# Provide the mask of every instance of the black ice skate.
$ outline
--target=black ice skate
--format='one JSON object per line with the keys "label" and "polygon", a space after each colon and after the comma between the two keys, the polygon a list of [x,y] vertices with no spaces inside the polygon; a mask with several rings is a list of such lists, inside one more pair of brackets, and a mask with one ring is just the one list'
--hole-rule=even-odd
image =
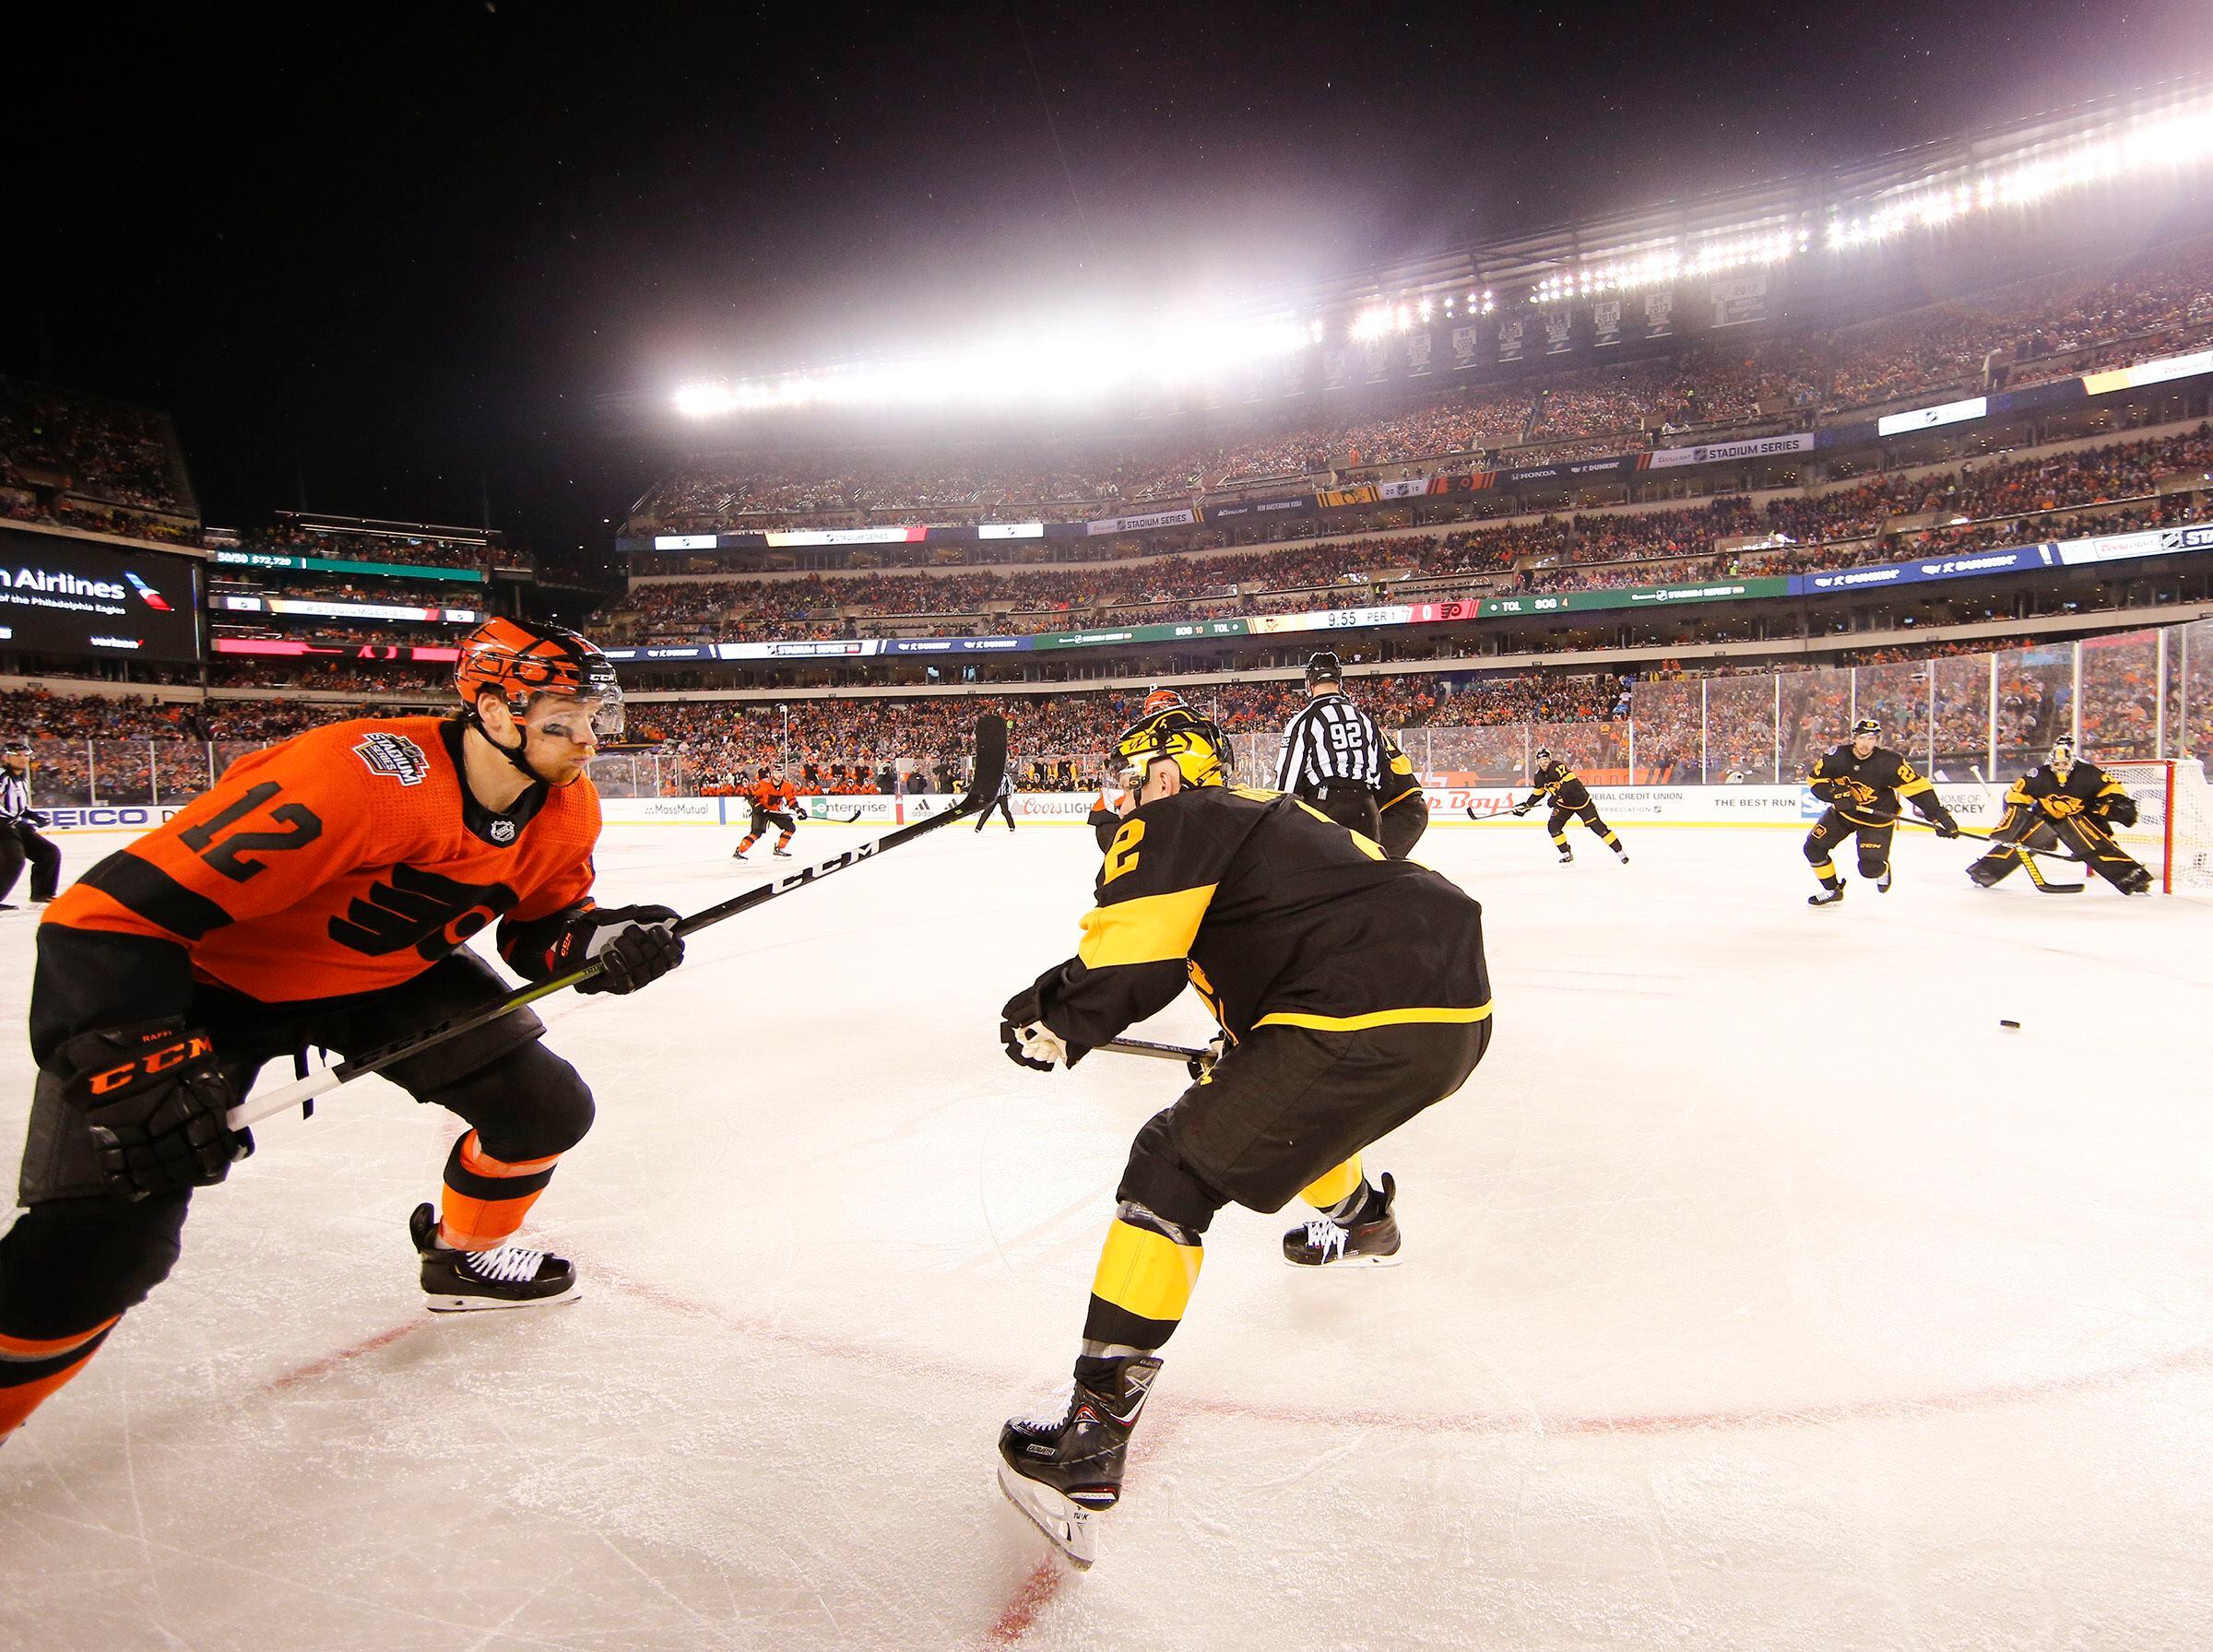
{"label": "black ice skate", "polygon": [[1888,865],[1875,881],[1879,893],[1888,893],[1891,887],[1893,879],[1891,868]]}
{"label": "black ice skate", "polygon": [[774,858],[792,858],[791,851],[784,848],[776,848],[772,853]]}
{"label": "black ice skate", "polygon": [[1285,1263],[1302,1268],[1398,1265],[1402,1236],[1394,1216],[1395,1182],[1388,1171],[1379,1176],[1379,1198],[1372,1199],[1363,1213],[1364,1219],[1346,1225],[1325,1214],[1286,1233],[1282,1243]]}
{"label": "black ice skate", "polygon": [[413,1212],[408,1226],[421,1262],[421,1282],[430,1312],[456,1312],[531,1307],[578,1300],[574,1269],[566,1259],[539,1251],[510,1245],[491,1251],[468,1252],[445,1247],[436,1243],[437,1215],[433,1205],[423,1203]]}
{"label": "black ice skate", "polygon": [[1574,856],[1571,848],[1562,847],[1559,852],[1557,865],[1566,866],[1573,864]]}
{"label": "black ice skate", "polygon": [[1080,1569],[1088,1568],[1095,1557],[1095,1538],[1090,1524],[1093,1514],[1112,1508],[1118,1499],[1128,1441],[1163,1362],[1150,1355],[1123,1359],[1105,1389],[1072,1383],[1065,1411],[1058,1416],[1012,1419],[1003,1426],[999,1445],[1001,1460],[997,1476],[1003,1493]]}
{"label": "black ice skate", "polygon": [[1844,889],[1840,884],[1834,888],[1824,888],[1822,891],[1807,898],[1808,906],[1820,907],[1828,906],[1840,903],[1844,897]]}

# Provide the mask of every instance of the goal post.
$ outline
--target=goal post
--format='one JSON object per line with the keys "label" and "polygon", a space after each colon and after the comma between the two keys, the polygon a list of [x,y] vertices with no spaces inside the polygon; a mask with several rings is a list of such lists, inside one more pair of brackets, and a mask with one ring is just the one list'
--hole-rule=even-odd
{"label": "goal post", "polygon": [[2213,896],[2213,791],[2197,759],[2123,761],[2101,764],[2111,776],[2121,783],[2138,805],[2139,818],[2136,825],[2114,830],[2115,840],[2149,870],[2160,892]]}

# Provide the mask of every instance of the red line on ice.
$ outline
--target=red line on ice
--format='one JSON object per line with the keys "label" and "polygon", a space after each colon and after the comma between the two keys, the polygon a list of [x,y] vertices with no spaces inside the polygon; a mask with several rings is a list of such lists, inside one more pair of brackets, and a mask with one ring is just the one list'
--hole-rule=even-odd
{"label": "red line on ice", "polygon": [[995,1645],[1012,1645],[1029,1631],[1040,1611],[1057,1596],[1068,1574],[1068,1568],[1049,1554],[1026,1577],[985,1634],[988,1641]]}
{"label": "red line on ice", "polygon": [[323,1376],[353,1360],[394,1344],[431,1323],[427,1315],[380,1332],[361,1341],[322,1357],[264,1383],[262,1391],[266,1393],[280,1392]]}

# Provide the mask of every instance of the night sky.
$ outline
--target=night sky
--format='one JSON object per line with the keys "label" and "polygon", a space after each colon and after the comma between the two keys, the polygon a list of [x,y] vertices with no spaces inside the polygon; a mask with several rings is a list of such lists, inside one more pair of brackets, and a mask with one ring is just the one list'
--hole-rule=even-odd
{"label": "night sky", "polygon": [[606,545],[612,518],[652,479],[657,455],[620,398],[660,395],[700,370],[777,368],[886,350],[1006,314],[1249,292],[1705,189],[1811,170],[2213,65],[2206,0],[1933,0],[1922,5],[1120,6],[1117,5],[586,6],[473,5],[129,11],[42,6],[61,21],[12,19],[7,264],[18,294],[0,306],[0,368],[156,405],[176,414],[208,521],[249,525],[302,500],[314,509],[477,522],[480,508],[545,552]]}

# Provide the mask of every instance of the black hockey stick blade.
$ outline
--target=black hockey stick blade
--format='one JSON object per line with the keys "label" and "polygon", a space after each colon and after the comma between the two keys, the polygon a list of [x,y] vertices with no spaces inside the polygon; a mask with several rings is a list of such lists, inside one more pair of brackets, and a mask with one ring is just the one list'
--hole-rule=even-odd
{"label": "black hockey stick blade", "polygon": [[[824,861],[804,867],[681,919],[673,928],[677,935],[685,937],[893,848],[980,809],[996,796],[1006,763],[1006,726],[1002,718],[986,713],[976,720],[974,779],[966,795],[948,811],[909,824]],[[229,1127],[240,1129],[435,1045],[508,1013],[598,976],[603,966],[596,961],[571,974],[523,987],[493,1002],[241,1103],[229,1111]]]}

